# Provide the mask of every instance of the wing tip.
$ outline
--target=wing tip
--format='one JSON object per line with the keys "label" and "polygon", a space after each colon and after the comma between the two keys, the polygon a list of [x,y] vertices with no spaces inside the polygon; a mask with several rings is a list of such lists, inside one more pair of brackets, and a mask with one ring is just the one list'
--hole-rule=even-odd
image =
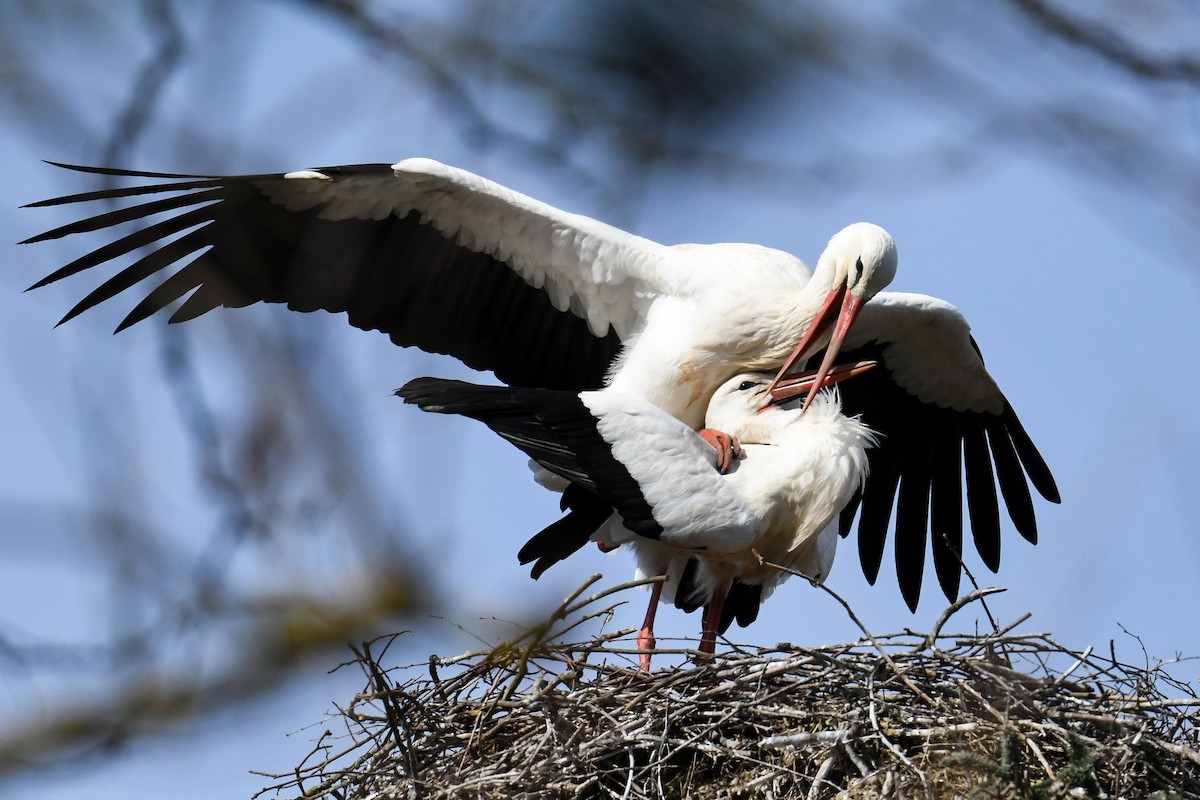
{"label": "wing tip", "polygon": [[140,313],[138,308],[128,314],[117,326],[113,331],[113,335],[118,334],[140,321],[154,312],[144,313]]}
{"label": "wing tip", "polygon": [[190,179],[211,177],[203,175],[186,173],[173,173],[139,170],[132,170],[120,168],[81,165],[44,159],[43,163],[63,169],[91,174],[119,177],[154,178],[159,179]]}

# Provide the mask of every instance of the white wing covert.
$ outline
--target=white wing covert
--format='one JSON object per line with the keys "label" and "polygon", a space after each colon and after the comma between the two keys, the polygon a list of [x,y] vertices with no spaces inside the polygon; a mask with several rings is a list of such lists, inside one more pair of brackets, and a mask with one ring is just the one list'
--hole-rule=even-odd
{"label": "white wing covert", "polygon": [[672,547],[709,550],[715,552],[736,552],[748,546],[758,532],[758,517],[734,487],[715,467],[716,452],[688,426],[646,401],[609,391],[582,393],[581,399],[597,418],[597,431],[610,446],[613,457],[636,483],[661,532],[656,538]]}

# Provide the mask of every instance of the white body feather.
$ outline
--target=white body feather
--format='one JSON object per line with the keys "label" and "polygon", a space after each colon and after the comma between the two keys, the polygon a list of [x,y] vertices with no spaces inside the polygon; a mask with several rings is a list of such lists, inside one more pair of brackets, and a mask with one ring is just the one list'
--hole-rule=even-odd
{"label": "white body feather", "polygon": [[[640,487],[664,530],[658,540],[637,536],[624,528],[616,514],[594,538],[608,545],[630,544],[637,558],[639,576],[669,574],[662,599],[672,600],[684,556],[701,555],[700,585],[706,592],[735,578],[764,586],[764,596],[789,575],[759,563],[754,553],[819,580],[828,574],[836,547],[836,530],[830,525],[866,476],[866,450],[875,440],[862,422],[843,416],[835,392],[822,392],[805,415],[794,407],[774,407],[758,413],[769,377],[738,375],[721,386],[712,398],[706,423],[740,437],[743,453],[727,474],[716,471],[714,449],[678,421],[637,398],[606,391],[581,395],[599,421],[597,428]],[[746,379],[756,382],[753,390],[737,389]]]}

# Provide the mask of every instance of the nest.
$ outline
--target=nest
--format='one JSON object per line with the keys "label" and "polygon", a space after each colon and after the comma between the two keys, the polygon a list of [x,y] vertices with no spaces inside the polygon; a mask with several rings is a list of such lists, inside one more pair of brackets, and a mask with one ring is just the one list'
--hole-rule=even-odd
{"label": "nest", "polygon": [[387,670],[372,650],[387,652],[380,640],[355,649],[368,686],[341,712],[302,764],[259,793],[301,797],[358,798],[862,798],[873,797],[1056,798],[1079,797],[1200,798],[1200,736],[1195,719],[1200,703],[1193,686],[1170,677],[1163,664],[1122,664],[1113,652],[1070,651],[1043,634],[1014,634],[1021,621],[984,635],[941,632],[953,612],[989,592],[977,590],[948,609],[930,634],[903,633],[810,649],[781,644],[769,649],[734,648],[700,664],[640,673],[633,669],[632,631],[611,632],[582,643],[564,641],[581,624],[612,612],[603,602],[623,585],[581,600],[586,583],[545,622],[510,643],[449,659]]}

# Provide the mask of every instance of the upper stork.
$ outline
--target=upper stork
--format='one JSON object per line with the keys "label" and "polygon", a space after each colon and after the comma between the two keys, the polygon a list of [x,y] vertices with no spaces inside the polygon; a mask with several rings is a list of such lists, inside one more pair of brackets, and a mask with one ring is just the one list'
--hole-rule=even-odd
{"label": "upper stork", "polygon": [[[841,346],[886,343],[875,379],[927,412],[930,449],[902,463],[920,463],[940,504],[932,519],[942,523],[963,491],[950,443],[965,442],[972,531],[989,567],[998,553],[997,493],[991,463],[1009,508],[1027,538],[1034,529],[1025,474],[1046,498],[1058,500],[1049,472],[986,371],[976,349],[956,339],[931,357],[899,361],[888,343],[917,329],[888,330],[890,315],[870,312],[897,270],[893,239],[879,226],[856,222],[833,236],[812,272],[793,255],[751,244],[662,245],[580,215],[565,212],[465,171],[420,158],[397,163],[323,168],[276,174],[218,177],[81,167],[71,169],[145,182],[42,201],[35,207],[117,200],[120,206],[27,239],[35,242],[130,224],[134,228],[37,282],[35,288],[114,261],[117,271],[67,313],[62,322],[163,272],[118,326],[118,331],[170,306],[174,323],[215,309],[278,301],[295,310],[346,312],[351,325],[386,332],[396,344],[449,354],[512,385],[577,390],[608,387],[652,403],[697,429],[714,390],[733,375],[748,370],[785,371],[824,349],[823,368],[833,363]],[[899,517],[897,539],[907,543],[901,585],[918,589],[929,521],[912,510]],[[894,493],[862,494],[863,515],[889,516]],[[922,481],[905,481],[899,497],[902,510],[914,506]],[[985,401],[962,404],[959,384],[983,381],[973,388]],[[958,585],[938,566],[943,588],[950,595]],[[732,447],[721,434],[709,438],[725,445],[726,461]],[[944,534],[933,531],[936,561]],[[911,346],[928,344],[923,334]]]}

